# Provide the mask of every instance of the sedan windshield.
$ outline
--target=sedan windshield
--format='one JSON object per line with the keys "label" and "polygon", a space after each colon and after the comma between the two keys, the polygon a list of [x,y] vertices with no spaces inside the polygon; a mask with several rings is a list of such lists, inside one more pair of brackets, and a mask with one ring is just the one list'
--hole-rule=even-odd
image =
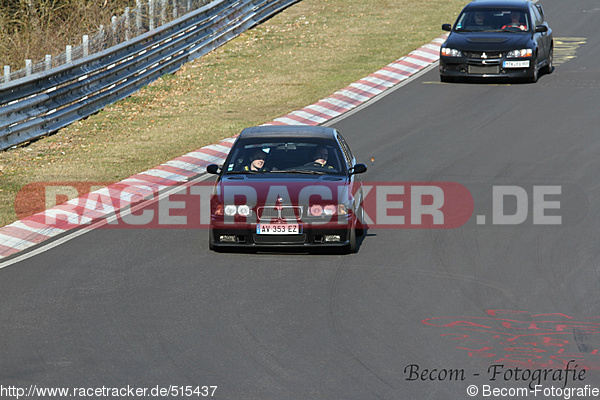
{"label": "sedan windshield", "polygon": [[337,175],[346,173],[341,153],[335,141],[327,140],[286,139],[281,141],[260,142],[248,140],[236,143],[224,169],[224,174],[249,174],[272,173],[307,174],[314,175],[330,174]]}
{"label": "sedan windshield", "polygon": [[517,32],[528,31],[530,25],[528,13],[523,10],[499,9],[471,9],[468,11],[464,12],[459,16],[455,28],[456,31],[471,32]]}

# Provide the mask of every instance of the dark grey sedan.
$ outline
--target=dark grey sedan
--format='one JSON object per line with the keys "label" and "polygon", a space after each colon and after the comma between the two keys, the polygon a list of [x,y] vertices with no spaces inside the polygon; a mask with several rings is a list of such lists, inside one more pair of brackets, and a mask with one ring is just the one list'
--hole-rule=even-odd
{"label": "dark grey sedan", "polygon": [[453,81],[457,78],[520,78],[532,82],[537,82],[540,73],[551,73],[553,69],[553,33],[547,22],[541,5],[528,0],[475,0],[465,6],[453,26],[445,23],[441,29],[451,32],[445,43],[441,46],[439,68],[441,82]]}

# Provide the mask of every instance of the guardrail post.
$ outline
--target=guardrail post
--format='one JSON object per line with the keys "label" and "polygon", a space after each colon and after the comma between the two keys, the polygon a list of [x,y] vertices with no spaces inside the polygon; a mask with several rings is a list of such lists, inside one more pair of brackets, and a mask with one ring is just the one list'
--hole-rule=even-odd
{"label": "guardrail post", "polygon": [[117,24],[117,17],[112,15],[111,20],[112,40],[112,44],[114,45],[119,43],[118,37]]}
{"label": "guardrail post", "polygon": [[26,76],[28,76],[32,74],[32,61],[31,59],[27,59],[25,60],[26,68]]}
{"label": "guardrail post", "polygon": [[142,4],[142,0],[136,0],[136,35],[140,34],[142,30],[142,9],[143,5]]}
{"label": "guardrail post", "polygon": [[166,17],[167,1],[165,0],[160,0],[161,4],[160,20],[160,24],[163,25],[166,23]]}
{"label": "guardrail post", "polygon": [[87,57],[89,54],[89,36],[87,35],[83,35],[82,38],[82,47],[83,57]]}
{"label": "guardrail post", "polygon": [[173,5],[173,19],[177,19],[178,17],[178,1],[176,0],[174,0],[172,1]]}
{"label": "guardrail post", "polygon": [[130,8],[126,6],[125,11],[124,17],[125,21],[124,20],[125,28],[125,41],[129,41],[130,39],[130,33],[131,29],[130,24]]}
{"label": "guardrail post", "polygon": [[154,22],[155,14],[155,7],[154,0],[149,0],[148,6],[149,8],[149,16],[148,14],[149,22],[149,30],[152,31],[155,27],[155,20]]}
{"label": "guardrail post", "polygon": [[5,65],[4,68],[4,82],[6,83],[10,81],[10,71],[11,69],[9,65]]}
{"label": "guardrail post", "polygon": [[52,68],[52,55],[45,55],[45,70],[48,70]]}
{"label": "guardrail post", "polygon": [[189,12],[191,8],[191,0],[188,0],[187,3],[187,12]]}
{"label": "guardrail post", "polygon": [[71,63],[72,61],[72,47],[71,45],[67,45],[66,48],[66,63]]}
{"label": "guardrail post", "polygon": [[99,27],[97,36],[99,45],[97,49],[94,51],[101,51],[107,47],[105,43],[105,36],[104,25],[100,25]]}

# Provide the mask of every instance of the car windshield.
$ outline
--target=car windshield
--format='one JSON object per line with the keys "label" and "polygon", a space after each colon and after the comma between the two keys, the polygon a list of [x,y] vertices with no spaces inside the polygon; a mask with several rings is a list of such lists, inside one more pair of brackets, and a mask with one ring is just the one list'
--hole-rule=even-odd
{"label": "car windshield", "polygon": [[518,32],[527,31],[530,25],[528,13],[523,10],[507,9],[471,9],[462,13],[457,20],[455,30],[465,32]]}
{"label": "car windshield", "polygon": [[330,174],[337,175],[346,173],[341,153],[336,142],[332,140],[310,139],[294,139],[286,138],[281,140],[272,140],[266,141],[248,140],[238,141],[231,151],[224,168],[224,174],[247,174],[280,173],[318,175]]}

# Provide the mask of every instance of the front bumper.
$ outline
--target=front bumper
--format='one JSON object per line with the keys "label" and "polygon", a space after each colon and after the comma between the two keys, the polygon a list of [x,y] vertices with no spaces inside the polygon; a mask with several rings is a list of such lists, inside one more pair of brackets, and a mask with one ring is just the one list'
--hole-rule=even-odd
{"label": "front bumper", "polygon": [[339,222],[332,222],[324,225],[299,222],[303,226],[300,234],[257,234],[256,224],[225,224],[221,221],[211,221],[210,233],[209,238],[212,248],[253,248],[257,247],[272,248],[284,247],[303,248],[331,247],[338,248],[343,248],[350,245],[351,219]]}
{"label": "front bumper", "polygon": [[[440,56],[439,70],[441,77],[466,78],[526,78],[534,75],[534,60],[529,58],[513,59],[508,60],[504,58],[487,60],[475,59],[464,57],[452,57]],[[505,67],[505,61],[511,62],[518,61],[529,61],[529,66],[525,67],[509,68]]]}
{"label": "front bumper", "polygon": [[[253,248],[257,247],[272,248],[292,247],[296,248],[339,247],[346,247],[350,244],[349,237],[349,230],[321,230],[323,229],[312,230],[306,229],[302,234],[294,235],[259,235],[254,231],[250,229],[211,229],[210,238],[212,247],[217,248]],[[339,240],[331,241],[327,241],[326,236],[334,236],[339,237]],[[221,240],[226,236],[227,240]]]}

